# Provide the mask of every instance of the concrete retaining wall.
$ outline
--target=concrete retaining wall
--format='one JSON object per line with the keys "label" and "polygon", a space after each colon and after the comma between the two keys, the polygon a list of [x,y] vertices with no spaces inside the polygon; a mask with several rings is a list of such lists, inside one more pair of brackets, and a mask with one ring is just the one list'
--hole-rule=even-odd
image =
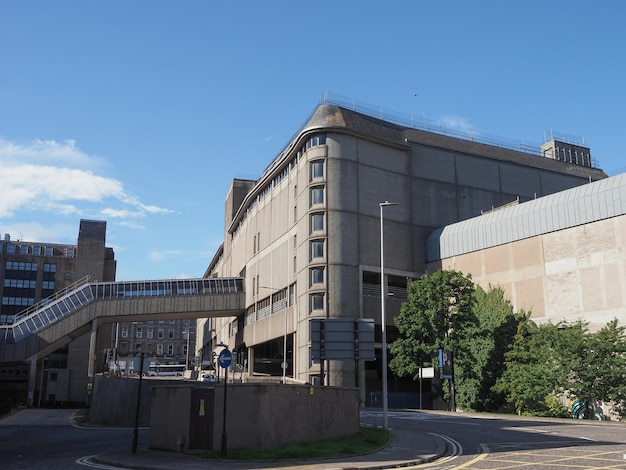
{"label": "concrete retaining wall", "polygon": [[[139,378],[121,378],[99,375],[95,377],[89,414],[89,422],[93,424],[104,425],[134,426],[136,413]],[[140,404],[139,425],[144,426],[149,425],[150,421],[151,397],[151,390],[153,386],[162,386],[166,384],[182,386],[186,383],[179,381],[171,381],[148,379],[142,379]]]}
{"label": "concrete retaining wall", "polygon": [[[262,447],[267,448],[290,443],[355,434],[359,429],[359,406],[357,389],[326,387],[322,388],[301,385],[263,384],[228,384],[227,391],[226,437],[228,449]],[[194,448],[221,450],[222,440],[224,386],[215,387],[213,410],[207,410],[192,401],[194,384],[185,387],[157,386],[152,387],[150,431],[150,448],[177,451],[191,450],[189,442],[195,442]],[[213,412],[210,424],[211,430],[203,430],[193,423],[192,414]],[[210,436],[210,442],[199,442],[192,432]]]}

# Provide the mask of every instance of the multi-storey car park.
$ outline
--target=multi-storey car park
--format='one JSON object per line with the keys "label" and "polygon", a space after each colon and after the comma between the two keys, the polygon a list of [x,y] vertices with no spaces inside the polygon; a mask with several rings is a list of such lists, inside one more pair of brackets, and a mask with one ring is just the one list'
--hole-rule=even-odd
{"label": "multi-storey car park", "polygon": [[[199,321],[197,347],[206,360],[219,349],[218,344],[228,345],[236,354],[236,362],[249,380],[280,379],[285,365],[286,379],[306,383],[353,387],[357,381],[362,401],[381,391],[381,292],[380,225],[384,216],[384,273],[389,295],[386,301],[386,342],[392,341],[396,334],[392,320],[406,296],[407,283],[419,277],[436,258],[425,254],[426,240],[436,229],[482,215],[489,210],[512,203],[519,204],[606,178],[584,146],[554,139],[538,146],[505,144],[415,125],[410,119],[391,119],[368,111],[360,112],[343,103],[324,101],[257,180],[234,179],[226,195],[224,241],[206,270],[205,277],[239,276],[245,279],[245,313],[232,319],[215,318]],[[374,319],[376,327],[376,361],[331,360],[322,365],[311,356],[310,320],[320,318]],[[390,377],[389,405],[402,405],[405,397],[416,397],[416,384]],[[398,204],[384,207],[384,215],[379,203],[387,201]]]}

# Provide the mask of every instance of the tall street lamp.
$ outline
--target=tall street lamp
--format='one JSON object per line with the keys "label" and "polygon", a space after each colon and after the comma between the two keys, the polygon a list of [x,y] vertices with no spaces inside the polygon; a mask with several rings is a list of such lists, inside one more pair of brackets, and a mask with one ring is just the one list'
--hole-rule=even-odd
{"label": "tall street lamp", "polygon": [[189,356],[190,336],[190,328],[187,328],[187,336],[186,341],[187,339],[186,350],[186,363],[185,370],[188,370],[189,368]]}
{"label": "tall street lamp", "polygon": [[381,283],[381,323],[382,345],[382,395],[383,405],[383,425],[384,429],[388,429],[388,398],[387,375],[387,357],[386,324],[386,307],[387,285],[384,270],[384,236],[383,209],[388,206],[398,205],[400,204],[386,201],[379,203],[380,209],[380,261]]}

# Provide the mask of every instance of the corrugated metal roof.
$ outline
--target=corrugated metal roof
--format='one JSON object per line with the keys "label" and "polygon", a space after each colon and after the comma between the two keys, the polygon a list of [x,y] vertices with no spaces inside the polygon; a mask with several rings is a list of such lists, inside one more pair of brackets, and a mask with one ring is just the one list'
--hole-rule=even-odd
{"label": "corrugated metal roof", "polygon": [[426,242],[426,257],[429,262],[508,243],[621,215],[626,214],[626,173],[594,182],[510,207],[498,210],[470,219],[443,227],[432,232]]}

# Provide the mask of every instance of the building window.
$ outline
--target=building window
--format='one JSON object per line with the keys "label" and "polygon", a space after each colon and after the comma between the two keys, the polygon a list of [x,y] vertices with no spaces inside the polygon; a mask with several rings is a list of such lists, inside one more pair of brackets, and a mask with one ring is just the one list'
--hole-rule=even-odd
{"label": "building window", "polygon": [[164,330],[162,329],[158,329],[158,339],[164,339]]}
{"label": "building window", "polygon": [[27,253],[28,255],[28,245],[21,245],[20,248],[20,254],[26,255]]}
{"label": "building window", "polygon": [[311,188],[311,205],[313,206],[317,205],[324,204],[324,186],[317,186]]}
{"label": "building window", "polygon": [[147,337],[148,339],[152,339],[153,337],[153,328],[148,328],[147,331]]}
{"label": "building window", "polygon": [[142,338],[143,330],[142,332],[142,327],[137,327],[135,331],[135,337],[139,339]]}
{"label": "building window", "polygon": [[28,271],[38,271],[38,263],[22,262],[17,262],[7,261],[5,265],[5,270]]}
{"label": "building window", "polygon": [[65,272],[64,276],[65,280],[71,280],[72,278],[72,273],[70,272]]}
{"label": "building window", "polygon": [[73,248],[67,248],[66,251],[66,257],[71,258],[73,258],[75,255],[75,249]]}
{"label": "building window", "polygon": [[174,330],[170,329],[168,332],[168,339],[174,339]]}
{"label": "building window", "polygon": [[128,326],[123,326],[122,328],[121,337],[124,338],[128,338]]}
{"label": "building window", "polygon": [[163,344],[157,344],[157,355],[163,355]]}
{"label": "building window", "polygon": [[46,246],[45,249],[45,256],[53,256],[53,247],[49,246]]}
{"label": "building window", "polygon": [[311,312],[323,310],[324,308],[324,293],[315,293],[310,295],[310,308]]}
{"label": "building window", "polygon": [[170,344],[168,346],[168,350],[167,354],[171,356],[174,354],[174,345]]}
{"label": "building window", "polygon": [[44,272],[56,272],[57,268],[57,266],[56,264],[46,263],[44,265]]}
{"label": "building window", "polygon": [[322,212],[320,213],[315,213],[311,214],[311,233],[316,232],[323,231],[324,229],[324,213]]}
{"label": "building window", "polygon": [[323,258],[324,256],[324,241],[322,240],[313,240],[311,243],[311,260],[316,259]]}
{"label": "building window", "polygon": [[324,145],[326,144],[326,135],[324,134],[319,134],[313,136],[306,141],[305,147],[307,150],[310,148],[317,146]]}
{"label": "building window", "polygon": [[8,244],[10,245],[7,245],[7,253],[10,254],[15,254],[16,250],[16,246],[12,244]]}
{"label": "building window", "polygon": [[141,351],[142,347],[142,343],[140,342],[139,342],[135,344],[135,351]]}
{"label": "building window", "polygon": [[40,246],[34,246],[33,249],[33,255],[40,256],[42,252],[42,247]]}
{"label": "building window", "polygon": [[310,272],[311,274],[311,285],[322,284],[324,283],[324,268],[312,268]]}
{"label": "building window", "polygon": [[320,160],[316,161],[311,162],[311,180],[320,179],[324,177],[324,161]]}

